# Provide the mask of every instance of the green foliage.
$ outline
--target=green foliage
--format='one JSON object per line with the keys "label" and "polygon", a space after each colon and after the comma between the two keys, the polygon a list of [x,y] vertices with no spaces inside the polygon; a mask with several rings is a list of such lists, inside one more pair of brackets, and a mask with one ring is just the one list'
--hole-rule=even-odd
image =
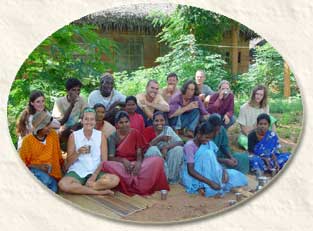
{"label": "green foliage", "polygon": [[102,60],[112,58],[112,51],[117,49],[116,44],[106,38],[101,37],[96,31],[96,27],[88,25],[77,25],[71,24],[62,28],[54,33],[46,39],[37,47],[34,50],[25,61],[19,70],[14,81],[10,92],[8,106],[8,114],[11,134],[14,134],[15,125],[15,121],[19,114],[26,106],[28,102],[28,98],[31,91],[37,89],[43,91],[46,97],[46,105],[49,110],[52,109],[54,98],[65,95],[65,82],[67,78],[74,77],[80,79],[84,86],[84,91],[88,93],[99,86],[98,85],[100,75],[108,69],[115,69],[113,64]]}
{"label": "green foliage", "polygon": [[175,72],[179,77],[179,82],[182,83],[189,79],[193,79],[195,72],[199,69],[203,69],[209,77],[206,81],[210,86],[216,87],[221,80],[227,76],[227,73],[224,69],[225,62],[220,55],[210,53],[197,46],[193,34],[182,35],[180,39],[172,43],[172,49],[169,53],[162,57],[157,58],[156,62],[160,63],[156,67],[145,69],[143,67],[129,74],[125,72],[119,73],[115,73],[116,84],[117,88],[127,95],[133,95],[144,90],[146,82],[150,79],[154,79],[158,81],[162,87],[166,85],[166,77],[169,72]]}
{"label": "green foliage", "polygon": [[162,31],[159,35],[161,41],[171,46],[173,42],[174,43],[182,37],[193,33],[198,43],[216,43],[220,41],[223,37],[223,33],[229,29],[232,22],[232,20],[226,17],[216,13],[202,9],[190,6],[183,5],[179,5],[176,9],[170,16],[162,15],[158,13],[151,16],[153,19],[153,24],[162,26]]}
{"label": "green foliage", "polygon": [[[284,85],[284,61],[280,54],[267,42],[264,46],[257,46],[255,56],[255,63],[250,66],[248,73],[245,73],[236,77],[236,83],[235,87],[238,94],[249,94],[252,85],[252,87],[258,84],[263,84],[269,87],[272,97],[282,97],[283,89]],[[291,73],[291,83],[292,95],[296,96],[299,92],[293,73]]]}

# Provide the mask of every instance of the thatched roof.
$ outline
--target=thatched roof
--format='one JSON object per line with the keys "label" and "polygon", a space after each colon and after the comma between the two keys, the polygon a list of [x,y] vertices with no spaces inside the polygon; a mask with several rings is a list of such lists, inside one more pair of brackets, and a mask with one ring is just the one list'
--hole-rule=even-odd
{"label": "thatched roof", "polygon": [[[77,24],[91,24],[99,26],[104,32],[110,31],[123,32],[138,32],[146,34],[156,34],[161,31],[161,27],[155,26],[152,25],[152,19],[147,17],[154,12],[160,12],[166,15],[170,15],[175,10],[178,5],[167,3],[160,3],[156,4],[136,4],[113,8],[104,11],[100,11],[86,16],[72,23]],[[259,37],[258,35],[243,25],[240,25],[240,35],[244,37],[247,40],[254,38]]]}
{"label": "thatched roof", "polygon": [[152,24],[152,19],[147,17],[149,15],[154,12],[161,12],[165,14],[169,14],[175,10],[176,6],[175,4],[143,4],[129,5],[121,7],[108,9],[108,10],[97,12],[86,16],[74,22],[74,23],[81,24],[85,23],[98,25],[103,31],[109,31],[128,32],[133,31],[145,33],[150,34],[155,34],[159,32],[161,28],[155,27]]}

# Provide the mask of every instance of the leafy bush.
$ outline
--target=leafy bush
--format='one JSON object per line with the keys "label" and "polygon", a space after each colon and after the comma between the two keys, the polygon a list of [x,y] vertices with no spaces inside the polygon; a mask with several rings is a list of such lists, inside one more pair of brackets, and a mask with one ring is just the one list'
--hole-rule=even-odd
{"label": "leafy bush", "polygon": [[33,90],[38,89],[44,92],[46,99],[46,105],[49,111],[52,109],[55,98],[65,95],[65,81],[72,76],[82,81],[84,88],[82,94],[88,93],[98,87],[100,75],[108,69],[115,69],[114,65],[106,60],[112,58],[112,51],[117,48],[116,44],[112,41],[106,38],[101,37],[96,31],[96,27],[88,25],[77,25],[71,24],[62,28],[54,33],[46,39],[37,47],[34,50],[25,61],[19,70],[14,81],[9,95],[8,106],[8,115],[10,127],[9,128],[14,142],[16,142],[15,131],[15,121],[19,114],[27,106],[29,94]]}
{"label": "leafy bush", "polygon": [[162,88],[166,85],[166,76],[171,72],[175,72],[178,76],[181,84],[188,79],[194,79],[195,72],[199,69],[203,69],[209,78],[206,79],[206,82],[209,86],[216,87],[220,81],[226,77],[227,73],[224,69],[225,62],[220,55],[211,53],[200,48],[196,43],[194,35],[191,34],[187,35],[182,35],[179,40],[172,44],[171,50],[169,53],[162,57],[157,58],[156,62],[160,64],[155,67],[145,69],[142,67],[135,71],[130,73],[124,72],[115,73],[116,84],[117,88],[127,95],[134,95],[140,92],[144,91],[146,83],[150,79],[156,79]]}

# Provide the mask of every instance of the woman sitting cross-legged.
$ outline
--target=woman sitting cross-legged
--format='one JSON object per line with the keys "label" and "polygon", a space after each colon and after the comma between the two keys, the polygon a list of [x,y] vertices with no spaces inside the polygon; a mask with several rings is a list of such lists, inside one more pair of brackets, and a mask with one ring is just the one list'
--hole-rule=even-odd
{"label": "woman sitting cross-legged", "polygon": [[209,116],[202,102],[198,97],[199,91],[196,83],[192,80],[187,80],[182,87],[181,92],[173,95],[170,101],[169,122],[171,126],[176,130],[178,134],[181,134],[183,129],[187,129],[185,135],[192,138],[196,127],[200,120],[200,116],[203,116],[205,120]]}
{"label": "woman sitting cross-legged", "polygon": [[165,117],[163,113],[159,111],[153,114],[153,126],[146,127],[144,131],[144,136],[147,142],[149,142],[150,147],[145,154],[145,158],[146,157],[157,155],[163,157],[165,161],[164,166],[167,178],[169,183],[173,184],[178,182],[180,178],[180,172],[183,162],[183,142],[179,136],[175,133],[171,127],[165,125]]}
{"label": "woman sitting cross-legged", "polygon": [[218,161],[217,162],[216,154],[218,150],[215,144],[212,140],[214,136],[215,132],[214,126],[207,122],[203,122],[197,129],[196,134],[194,139],[187,142],[184,147],[185,157],[185,161],[182,170],[182,183],[188,193],[194,194],[199,192],[207,197],[214,196],[223,196],[225,192],[229,192],[232,188],[244,186],[248,183],[246,176],[237,170],[231,169],[224,169]]}
{"label": "woman sitting cross-legged", "polygon": [[163,166],[164,164],[163,158],[156,156],[144,158],[144,153],[147,147],[147,143],[142,135],[137,130],[130,127],[130,121],[127,112],[123,111],[119,111],[115,117],[115,125],[117,129],[108,139],[108,145],[109,161],[103,162],[102,170],[119,176],[120,182],[118,189],[122,192],[128,195],[138,194],[141,195],[148,195],[160,190],[169,190],[169,188]]}
{"label": "woman sitting cross-legged", "polygon": [[269,129],[270,123],[270,116],[265,113],[261,113],[257,118],[257,128],[251,132],[248,136],[248,151],[252,154],[252,157],[249,157],[250,169],[252,171],[269,171],[269,172],[273,169],[278,172],[284,165],[290,157],[291,153],[280,153],[279,150],[280,146],[279,141],[277,134]]}
{"label": "woman sitting cross-legged", "polygon": [[107,160],[107,143],[105,135],[100,131],[94,129],[96,122],[96,114],[94,108],[85,108],[83,112],[82,122],[83,128],[72,133],[69,138],[67,152],[67,157],[65,165],[67,172],[63,178],[59,182],[59,188],[66,193],[81,194],[89,194],[98,195],[113,194],[112,190],[108,190],[117,186],[119,182],[119,178],[115,175],[105,173],[101,171],[101,162]]}

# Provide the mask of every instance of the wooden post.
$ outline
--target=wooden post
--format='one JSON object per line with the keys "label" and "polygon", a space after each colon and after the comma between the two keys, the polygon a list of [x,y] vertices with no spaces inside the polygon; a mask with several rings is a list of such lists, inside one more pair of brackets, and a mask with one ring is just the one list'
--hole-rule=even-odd
{"label": "wooden post", "polygon": [[239,31],[239,23],[235,22],[232,23],[231,34],[232,43],[231,46],[232,46],[231,51],[231,71],[232,75],[234,75],[238,74],[238,49]]}
{"label": "wooden post", "polygon": [[290,97],[291,93],[290,86],[290,70],[288,65],[287,62],[284,62],[284,97],[286,98]]}

